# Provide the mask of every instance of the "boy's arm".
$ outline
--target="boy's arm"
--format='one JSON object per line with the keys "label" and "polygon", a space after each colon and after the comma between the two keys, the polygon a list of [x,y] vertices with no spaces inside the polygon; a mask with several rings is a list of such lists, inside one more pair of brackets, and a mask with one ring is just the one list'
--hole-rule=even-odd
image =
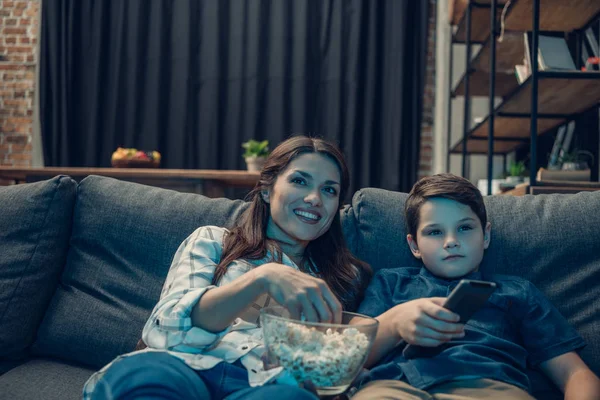
{"label": "boy's arm", "polygon": [[368,358],[364,367],[369,368],[390,352],[402,339],[407,343],[430,347],[434,347],[455,337],[463,336],[463,325],[457,323],[459,316],[442,307],[445,298],[424,298],[408,301],[394,306],[398,301],[406,300],[405,296],[400,294],[408,282],[395,271],[389,270],[380,270],[375,275],[366,291],[364,299],[358,310],[359,313],[376,317],[379,322],[378,331]]}
{"label": "boy's arm", "polygon": [[574,399],[581,400],[592,400],[600,398],[600,379],[590,370],[576,352],[569,352],[540,363],[540,368],[563,392],[566,400],[570,400]]}
{"label": "boy's arm", "polygon": [[379,325],[375,339],[368,357],[365,363],[364,368],[370,368],[378,361],[395,347],[402,338],[401,338],[395,325],[396,317],[395,319],[396,307],[393,307],[375,318],[379,321]]}
{"label": "boy's arm", "polygon": [[428,347],[434,347],[453,339],[464,335],[463,325],[456,322],[459,316],[442,307],[445,298],[422,298],[394,306],[375,318],[379,321],[377,335],[364,367],[369,368],[386,355],[402,340],[408,343]]}
{"label": "boy's arm", "polygon": [[[392,316],[394,308],[392,300],[393,298],[393,288],[398,279],[398,275],[385,270],[382,270],[377,272],[371,281],[365,293],[364,298],[359,307],[358,312],[359,313],[375,317],[379,322],[377,333],[368,358],[364,366],[369,368],[376,362],[401,339],[398,335],[398,333],[393,331],[393,325],[389,322],[394,320]],[[385,315],[388,317],[380,318]]]}

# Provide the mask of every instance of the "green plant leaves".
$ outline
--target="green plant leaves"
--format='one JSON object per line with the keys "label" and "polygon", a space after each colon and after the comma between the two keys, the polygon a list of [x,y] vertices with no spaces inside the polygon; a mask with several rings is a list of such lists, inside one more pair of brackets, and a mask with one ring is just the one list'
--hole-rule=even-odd
{"label": "green plant leaves", "polygon": [[241,144],[245,151],[243,155],[244,158],[253,157],[264,157],[268,156],[269,152],[268,144],[269,144],[268,140],[258,141],[252,139],[248,141]]}

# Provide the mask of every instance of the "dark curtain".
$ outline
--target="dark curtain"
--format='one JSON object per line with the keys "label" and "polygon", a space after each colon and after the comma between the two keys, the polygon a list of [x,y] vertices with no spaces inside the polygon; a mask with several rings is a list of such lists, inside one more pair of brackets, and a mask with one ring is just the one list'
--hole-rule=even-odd
{"label": "dark curtain", "polygon": [[293,134],[306,133],[337,141],[347,156],[352,176],[352,191],[368,186],[407,191],[417,178],[427,36],[427,1],[401,0],[203,0],[45,0],[42,4],[42,20],[40,90],[43,147],[46,166],[110,166],[110,156],[118,145],[162,152],[162,168],[245,169],[240,144],[250,138],[270,140],[271,147]]}

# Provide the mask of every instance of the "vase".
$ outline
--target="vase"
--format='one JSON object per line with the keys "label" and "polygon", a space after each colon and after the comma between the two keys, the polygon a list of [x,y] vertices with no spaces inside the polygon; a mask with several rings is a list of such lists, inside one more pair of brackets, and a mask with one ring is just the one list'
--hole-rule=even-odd
{"label": "vase", "polygon": [[247,170],[250,171],[261,171],[266,161],[266,157],[257,157],[253,156],[255,157],[246,157],[245,159],[247,166]]}
{"label": "vase", "polygon": [[505,180],[506,180],[507,183],[515,184],[522,183],[523,181],[523,177],[519,176],[507,176]]}
{"label": "vase", "polygon": [[574,171],[585,170],[589,168],[587,162],[583,161],[577,161],[573,162],[564,162],[562,165],[561,169],[564,170]]}

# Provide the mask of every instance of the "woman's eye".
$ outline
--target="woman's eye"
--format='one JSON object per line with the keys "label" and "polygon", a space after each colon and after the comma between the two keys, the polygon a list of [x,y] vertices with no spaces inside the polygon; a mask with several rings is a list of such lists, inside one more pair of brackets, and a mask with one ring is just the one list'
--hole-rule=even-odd
{"label": "woman's eye", "polygon": [[295,177],[293,178],[292,178],[291,182],[294,183],[302,185],[306,185],[306,181],[303,178]]}
{"label": "woman's eye", "polygon": [[335,195],[337,194],[337,190],[335,188],[331,187],[327,187],[323,189],[325,190],[325,191],[330,194]]}

